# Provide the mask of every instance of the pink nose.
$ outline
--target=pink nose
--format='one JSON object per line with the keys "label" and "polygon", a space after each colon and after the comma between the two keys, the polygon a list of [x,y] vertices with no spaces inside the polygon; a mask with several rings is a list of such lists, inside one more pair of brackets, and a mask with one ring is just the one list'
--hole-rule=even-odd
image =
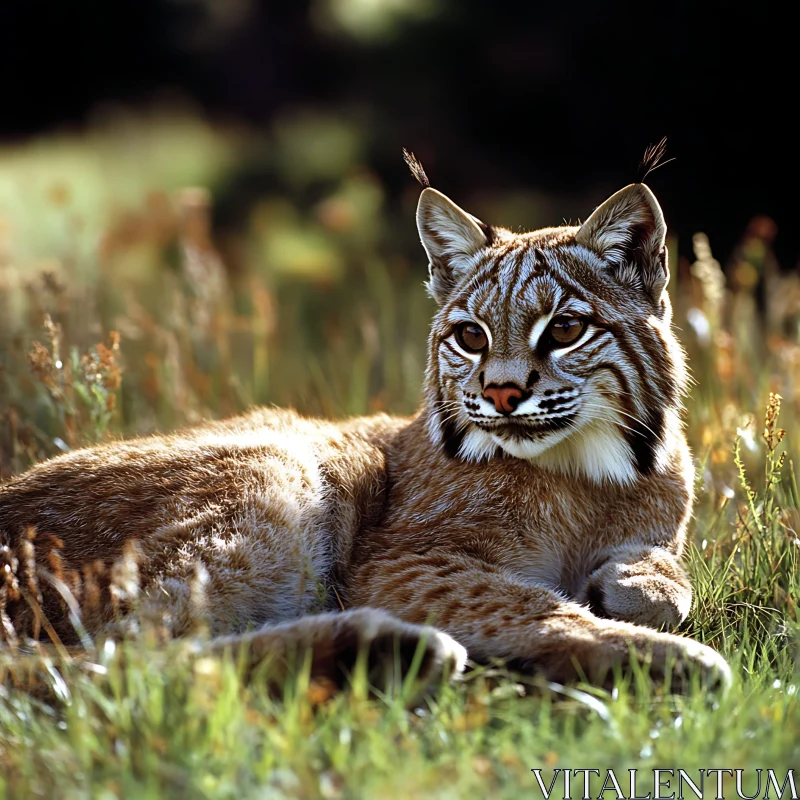
{"label": "pink nose", "polygon": [[507,386],[487,386],[482,393],[483,397],[492,401],[497,411],[504,414],[508,414],[516,409],[524,394],[523,390],[516,386]]}

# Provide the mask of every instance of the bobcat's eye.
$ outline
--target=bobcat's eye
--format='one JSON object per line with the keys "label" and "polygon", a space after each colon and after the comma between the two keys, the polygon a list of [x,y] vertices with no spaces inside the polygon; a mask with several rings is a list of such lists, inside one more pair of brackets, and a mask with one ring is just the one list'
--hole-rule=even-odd
{"label": "bobcat's eye", "polygon": [[465,322],[458,325],[455,329],[455,336],[458,343],[464,350],[470,353],[477,353],[485,349],[488,343],[487,335],[483,328],[475,322]]}
{"label": "bobcat's eye", "polygon": [[554,318],[549,326],[549,330],[552,347],[559,347],[567,345],[576,341],[586,328],[586,321],[579,318],[562,316]]}

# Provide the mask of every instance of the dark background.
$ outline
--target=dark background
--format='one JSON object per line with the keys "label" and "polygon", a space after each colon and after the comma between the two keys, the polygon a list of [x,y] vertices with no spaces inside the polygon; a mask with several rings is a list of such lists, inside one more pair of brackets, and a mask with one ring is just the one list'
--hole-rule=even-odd
{"label": "dark background", "polygon": [[403,13],[403,0],[388,3],[401,9],[377,36],[359,36],[330,24],[330,12],[346,0],[284,0],[90,0],[6,2],[0,7],[0,139],[11,142],[56,129],[81,127],[101,104],[146,105],[166,95],[192,99],[211,119],[236,119],[267,128],[278,113],[293,106],[344,109],[367,131],[367,162],[397,196],[410,180],[397,154],[406,145],[422,158],[436,186],[458,198],[478,186],[495,193],[524,186],[545,193],[579,193],[601,185],[613,189],[634,180],[644,147],[666,135],[674,161],[649,177],[685,253],[695,230],[705,230],[721,255],[731,252],[752,216],[765,213],[777,222],[776,252],[785,268],[798,264],[800,233],[794,221],[798,176],[797,68],[799,41],[796,13],[774,3],[672,2],[474,2],[443,0],[419,13]]}

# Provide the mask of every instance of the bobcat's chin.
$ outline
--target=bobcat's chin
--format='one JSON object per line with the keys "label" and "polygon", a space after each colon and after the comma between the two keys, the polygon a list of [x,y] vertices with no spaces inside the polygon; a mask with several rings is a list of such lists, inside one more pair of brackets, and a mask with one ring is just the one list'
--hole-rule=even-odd
{"label": "bobcat's chin", "polygon": [[497,456],[500,451],[509,456],[534,463],[549,471],[581,477],[597,483],[611,482],[626,485],[635,481],[638,474],[634,453],[617,425],[603,419],[582,420],[579,416],[571,425],[550,430],[530,429],[526,430],[516,425],[499,426],[490,432],[474,427],[464,435],[458,455],[466,460],[476,462]]}

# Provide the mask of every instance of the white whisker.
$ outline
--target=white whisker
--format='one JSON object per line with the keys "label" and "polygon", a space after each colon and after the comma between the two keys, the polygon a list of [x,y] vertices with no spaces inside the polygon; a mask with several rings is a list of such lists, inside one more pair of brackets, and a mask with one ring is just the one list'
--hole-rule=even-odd
{"label": "white whisker", "polygon": [[[643,421],[634,415],[612,406],[604,406],[595,404],[592,407],[603,410],[612,411],[620,414],[638,423],[657,438],[658,434]],[[584,407],[590,407],[591,400],[583,403]]]}

